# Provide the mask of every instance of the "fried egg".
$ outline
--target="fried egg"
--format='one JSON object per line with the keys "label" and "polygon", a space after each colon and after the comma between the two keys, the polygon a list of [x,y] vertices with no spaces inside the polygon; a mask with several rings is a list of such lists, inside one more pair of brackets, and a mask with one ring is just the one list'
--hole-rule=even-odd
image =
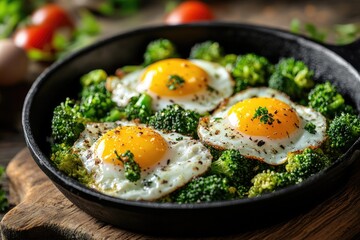
{"label": "fried egg", "polygon": [[141,70],[136,71],[124,76],[123,78],[112,77],[108,79],[107,89],[112,92],[112,99],[119,106],[125,106],[129,101],[131,97],[139,95],[139,93],[148,93],[153,99],[153,109],[157,111],[162,109],[169,105],[176,103],[186,109],[195,110],[200,113],[208,112],[215,109],[223,99],[227,98],[233,94],[233,81],[227,70],[219,64],[201,60],[189,60],[177,58],[163,60],[156,62]]}
{"label": "fried egg", "polygon": [[[321,114],[310,108],[293,103],[287,95],[276,90],[263,87],[265,88],[252,88],[238,93],[229,99],[227,103],[216,111],[212,116],[201,118],[198,130],[198,134],[201,140],[206,143],[220,149],[236,149],[240,151],[242,155],[251,158],[261,160],[272,165],[278,165],[284,163],[289,152],[293,152],[300,151],[308,147],[313,148],[319,147],[326,137],[326,119]],[[304,128],[309,123],[315,124],[315,131],[311,133]]]}
{"label": "fried egg", "polygon": [[[78,154],[85,168],[93,178],[90,188],[91,187],[105,194],[128,200],[140,200],[153,201],[166,195],[189,182],[191,179],[204,173],[210,166],[212,157],[208,149],[201,142],[176,133],[165,133],[155,130],[144,125],[123,121],[114,123],[95,123],[87,124],[86,128],[75,143],[73,147],[74,152]],[[134,160],[138,163],[141,169],[141,176],[139,180],[132,182],[125,177],[125,171],[122,162],[118,159],[116,154],[122,154],[128,150],[134,155]]]}

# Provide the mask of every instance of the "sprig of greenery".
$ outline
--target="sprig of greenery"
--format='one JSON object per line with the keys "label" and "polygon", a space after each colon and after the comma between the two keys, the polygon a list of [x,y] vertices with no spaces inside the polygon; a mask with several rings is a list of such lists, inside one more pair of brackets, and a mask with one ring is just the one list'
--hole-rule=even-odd
{"label": "sprig of greenery", "polygon": [[114,152],[118,160],[122,162],[124,166],[125,172],[125,176],[129,181],[134,182],[139,180],[141,176],[141,169],[138,163],[134,160],[134,156],[132,152],[128,150],[124,153],[120,155],[118,154],[116,150]]}
{"label": "sprig of greenery", "polygon": [[295,18],[291,21],[289,29],[292,33],[299,34],[303,34],[315,40],[320,42],[324,42],[329,41],[329,38],[333,38],[333,42],[336,44],[346,44],[350,43],[354,41],[360,37],[360,24],[353,23],[345,24],[337,24],[333,26],[328,29],[321,29],[314,24],[310,23],[303,23],[298,19]]}
{"label": "sprig of greenery", "polygon": [[314,123],[310,122],[306,123],[306,124],[304,128],[305,130],[312,134],[315,134],[316,132],[316,125]]}
{"label": "sprig of greenery", "polygon": [[[8,199],[7,200],[5,189],[4,191],[1,187],[0,189],[0,212],[3,212],[7,210],[9,206]],[[5,172],[5,168],[2,166],[0,166],[0,178],[1,180],[4,176]]]}
{"label": "sprig of greenery", "polygon": [[253,120],[257,118],[259,118],[261,123],[272,125],[273,122],[275,121],[274,116],[272,113],[269,113],[267,108],[265,107],[261,107],[261,106],[256,109],[252,119]]}
{"label": "sprig of greenery", "polygon": [[183,86],[185,82],[185,80],[181,77],[178,75],[170,75],[168,79],[167,85],[165,86],[167,86],[169,90],[175,90]]}

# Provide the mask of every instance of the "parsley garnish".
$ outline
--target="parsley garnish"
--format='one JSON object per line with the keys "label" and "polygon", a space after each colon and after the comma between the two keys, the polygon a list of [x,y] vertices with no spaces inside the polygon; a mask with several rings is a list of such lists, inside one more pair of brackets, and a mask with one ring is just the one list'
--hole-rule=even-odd
{"label": "parsley garnish", "polygon": [[274,115],[268,112],[268,109],[265,107],[261,107],[260,105],[255,111],[255,113],[252,119],[252,120],[258,118],[259,118],[261,123],[272,125],[272,124],[274,121]]}
{"label": "parsley garnish", "polygon": [[169,90],[175,90],[183,86],[185,82],[185,80],[181,77],[178,75],[170,75],[166,86],[167,86]]}
{"label": "parsley garnish", "polygon": [[305,125],[304,129],[308,131],[309,133],[314,134],[316,133],[316,128],[315,124],[311,123],[313,122],[309,122]]}
{"label": "parsley garnish", "polygon": [[132,152],[128,150],[124,153],[120,155],[118,154],[116,150],[114,152],[116,156],[117,159],[123,163],[124,168],[125,172],[125,176],[129,181],[134,182],[140,179],[141,175],[141,169],[138,163],[134,160],[134,156]]}

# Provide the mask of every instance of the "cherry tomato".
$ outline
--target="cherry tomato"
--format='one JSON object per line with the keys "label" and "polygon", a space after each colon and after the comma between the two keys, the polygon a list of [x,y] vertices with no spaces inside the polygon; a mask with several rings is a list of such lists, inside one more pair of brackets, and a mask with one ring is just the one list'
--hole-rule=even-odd
{"label": "cherry tomato", "polygon": [[52,49],[52,40],[54,33],[52,26],[46,24],[44,25],[38,25],[30,26],[20,29],[14,34],[13,38],[15,45],[22,48],[27,50],[35,48],[44,51],[51,51]]}
{"label": "cherry tomato", "polygon": [[185,1],[179,5],[165,17],[165,23],[171,25],[194,22],[199,21],[205,21],[212,20],[214,19],[214,15],[212,11],[208,5],[207,4],[200,1]]}
{"label": "cherry tomato", "polygon": [[65,9],[60,6],[56,4],[47,4],[43,6],[34,11],[31,17],[31,21],[32,25],[43,25],[45,24],[50,25],[55,29],[66,27],[73,28],[74,26],[74,22],[70,15]]}

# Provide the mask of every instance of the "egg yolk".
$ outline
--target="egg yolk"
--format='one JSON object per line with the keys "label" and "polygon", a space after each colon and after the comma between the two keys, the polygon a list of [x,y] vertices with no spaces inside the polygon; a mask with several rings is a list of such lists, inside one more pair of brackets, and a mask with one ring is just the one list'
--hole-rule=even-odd
{"label": "egg yolk", "polygon": [[299,128],[299,118],[294,109],[287,104],[275,98],[264,98],[261,97],[257,98],[253,98],[244,100],[232,106],[229,111],[227,117],[231,125],[235,127],[238,131],[251,136],[260,136],[272,139],[278,139],[287,138]]}
{"label": "egg yolk", "polygon": [[167,59],[159,61],[148,66],[140,78],[141,84],[145,84],[148,90],[160,96],[167,97],[194,95],[193,94],[206,90],[207,86],[208,78],[208,74],[201,68],[197,66],[188,60],[175,58],[173,59]]}
{"label": "egg yolk", "polygon": [[134,156],[134,160],[138,163],[142,170],[153,166],[163,159],[168,147],[167,143],[160,134],[149,128],[137,126],[120,126],[104,134],[96,143],[95,150],[99,158],[106,162],[122,166],[122,162],[116,157],[115,150],[119,156],[128,150],[132,152]]}

